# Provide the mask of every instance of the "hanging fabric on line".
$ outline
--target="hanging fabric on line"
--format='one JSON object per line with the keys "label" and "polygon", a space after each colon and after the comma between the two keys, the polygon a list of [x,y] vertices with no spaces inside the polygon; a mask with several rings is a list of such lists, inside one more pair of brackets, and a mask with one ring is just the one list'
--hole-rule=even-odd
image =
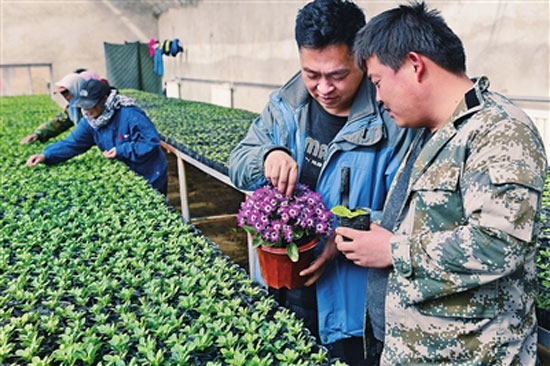
{"label": "hanging fabric on line", "polygon": [[149,52],[152,58],[154,56],[154,72],[158,75],[162,75],[164,74],[162,55],[169,55],[174,57],[180,52],[184,51],[183,47],[179,43],[179,39],[175,38],[171,40],[158,41],[151,37],[149,44]]}

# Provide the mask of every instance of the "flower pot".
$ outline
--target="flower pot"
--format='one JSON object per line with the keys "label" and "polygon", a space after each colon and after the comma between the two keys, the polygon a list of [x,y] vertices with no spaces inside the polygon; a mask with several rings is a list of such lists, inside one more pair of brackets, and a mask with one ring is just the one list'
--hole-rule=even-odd
{"label": "flower pot", "polygon": [[366,211],[366,214],[356,216],[351,218],[349,217],[338,216],[338,225],[342,227],[346,227],[351,228],[358,230],[369,230],[370,226],[370,212],[371,212],[369,208],[361,207],[357,208]]}
{"label": "flower pot", "polygon": [[284,287],[291,289],[303,286],[307,278],[299,276],[300,272],[309,266],[313,259],[313,249],[319,244],[319,239],[316,238],[303,245],[298,247],[299,253],[299,260],[293,263],[288,256],[285,248],[277,248],[265,246],[261,246],[257,248],[261,271],[262,278],[266,284],[270,287],[277,289]]}

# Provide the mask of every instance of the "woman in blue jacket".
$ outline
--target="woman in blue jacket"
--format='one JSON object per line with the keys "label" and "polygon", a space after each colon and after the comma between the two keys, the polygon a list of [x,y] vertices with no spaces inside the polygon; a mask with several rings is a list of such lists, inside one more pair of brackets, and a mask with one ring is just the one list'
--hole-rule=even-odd
{"label": "woman in blue jacket", "polygon": [[123,162],[132,170],[146,179],[157,190],[165,195],[167,184],[167,161],[160,147],[160,140],[157,132],[153,124],[141,109],[137,107],[133,99],[118,94],[117,89],[112,89],[100,81],[91,79],[83,83],[77,98],[71,103],[76,107],[82,108],[84,115],[73,132],[68,137],[49,146],[40,154],[31,155],[27,161],[27,166],[32,167],[40,163],[53,164],[63,162],[90,149],[93,145],[97,145],[107,159],[117,159]]}

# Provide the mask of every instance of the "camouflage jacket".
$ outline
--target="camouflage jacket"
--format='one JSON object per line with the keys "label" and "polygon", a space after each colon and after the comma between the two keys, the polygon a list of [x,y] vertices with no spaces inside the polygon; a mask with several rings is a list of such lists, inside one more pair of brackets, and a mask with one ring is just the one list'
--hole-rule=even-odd
{"label": "camouflage jacket", "polygon": [[68,114],[68,109],[66,108],[65,110],[52,117],[45,122],[40,125],[35,131],[38,136],[40,141],[43,142],[47,141],[48,139],[56,136],[70,128],[75,125],[71,120]]}
{"label": "camouflage jacket", "polygon": [[483,76],[466,95],[445,125],[426,143],[412,169],[407,196],[390,243],[394,266],[387,283],[385,346],[382,358],[383,365],[534,365],[536,360],[537,328],[534,303],[537,290],[535,258],[535,238],[539,229],[536,223],[547,162],[541,138],[534,125],[524,113],[505,98],[488,90],[489,81]]}

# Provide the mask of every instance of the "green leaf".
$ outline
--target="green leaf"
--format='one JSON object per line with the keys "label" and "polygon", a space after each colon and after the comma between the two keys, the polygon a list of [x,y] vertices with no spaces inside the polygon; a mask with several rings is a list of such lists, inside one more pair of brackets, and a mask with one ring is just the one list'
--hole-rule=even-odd
{"label": "green leaf", "polygon": [[242,228],[248,233],[252,235],[256,234],[256,232],[252,226],[248,225],[243,225]]}
{"label": "green leaf", "polygon": [[351,212],[347,207],[343,206],[334,206],[330,211],[334,214],[343,217],[351,217]]}
{"label": "green leaf", "polygon": [[297,246],[296,243],[292,242],[287,246],[286,251],[287,249],[287,255],[288,255],[292,262],[297,262],[299,258],[299,251]]}
{"label": "green leaf", "polygon": [[261,237],[262,236],[256,235],[254,236],[253,237],[252,246],[256,248],[263,244],[264,244],[264,242]]}
{"label": "green leaf", "polygon": [[369,213],[361,209],[357,209],[352,211],[347,208],[348,207],[342,206],[334,206],[330,211],[334,214],[338,216],[343,217],[352,218],[361,215],[362,215]]}

